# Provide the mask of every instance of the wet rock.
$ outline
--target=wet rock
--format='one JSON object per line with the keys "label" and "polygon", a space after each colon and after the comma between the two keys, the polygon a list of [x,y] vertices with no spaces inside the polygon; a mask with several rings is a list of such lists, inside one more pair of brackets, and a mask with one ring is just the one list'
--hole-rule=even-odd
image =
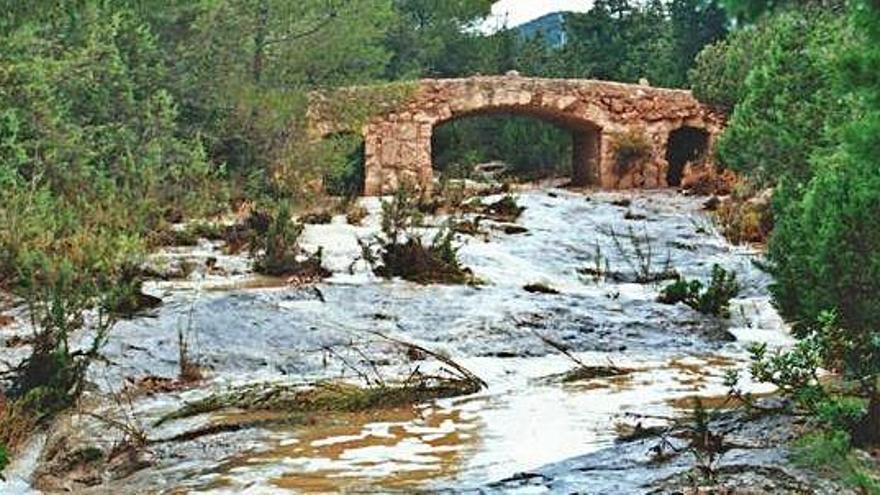
{"label": "wet rock", "polygon": [[0,314],[0,328],[8,326],[15,322],[15,318],[14,317],[10,315]]}
{"label": "wet rock", "polygon": [[303,224],[312,225],[322,225],[331,224],[333,216],[331,212],[327,210],[318,211],[310,212],[302,216],[300,220]]}
{"label": "wet rock", "polygon": [[678,280],[681,276],[676,270],[669,268],[655,272],[645,273],[640,273],[617,271],[606,271],[605,269],[593,267],[581,267],[576,270],[580,275],[590,277],[594,279],[604,279],[619,283],[649,284],[659,282],[671,280]]}
{"label": "wet rock", "polygon": [[184,433],[185,437],[176,436],[171,440],[178,441],[187,440],[224,431],[282,422],[301,421],[302,415],[335,412],[356,412],[374,409],[384,409],[416,404],[430,400],[472,394],[482,389],[486,385],[473,376],[455,377],[443,377],[425,376],[414,373],[406,383],[392,384],[383,383],[373,387],[363,387],[340,381],[325,381],[312,384],[294,383],[259,383],[233,388],[187,404],[178,410],[164,416],[153,424],[157,427],[171,421],[184,419],[207,413],[225,410],[260,411],[280,414],[276,417],[242,418],[243,423],[224,422],[219,430],[200,430]]}
{"label": "wet rock", "polygon": [[721,199],[717,196],[713,196],[706,200],[703,204],[703,209],[706,211],[716,211],[721,204]]}
{"label": "wet rock", "polygon": [[624,219],[632,221],[640,221],[647,220],[647,215],[640,213],[633,212],[632,210],[628,210],[624,215]]}
{"label": "wet rock", "polygon": [[557,295],[561,293],[558,290],[547,285],[543,283],[534,283],[530,284],[526,284],[523,288],[526,292],[540,294]]}
{"label": "wet rock", "polygon": [[455,222],[452,226],[453,231],[460,234],[471,236],[485,236],[486,233],[480,226],[482,218],[478,216],[470,220],[464,220]]}
{"label": "wet rock", "polygon": [[474,165],[473,172],[475,176],[484,181],[489,181],[496,180],[506,174],[510,169],[509,165],[500,161],[489,161],[491,162],[482,163]]}
{"label": "wet rock", "polygon": [[525,207],[519,206],[513,196],[509,195],[505,195],[505,196],[493,203],[491,203],[485,206],[485,210],[486,214],[503,221],[510,222],[514,221],[525,211]]}
{"label": "wet rock", "polygon": [[[503,394],[532,394],[537,390],[498,390],[509,383],[531,383],[534,377],[565,370],[565,358],[540,343],[528,329],[534,328],[575,352],[605,352],[616,360],[622,347],[632,356],[688,355],[719,350],[741,350],[718,340],[729,323],[711,321],[685,307],[656,304],[654,288],[625,286],[609,278],[603,286],[580,286],[576,297],[528,296],[521,291],[525,282],[547,280],[566,288],[580,282],[572,267],[590,263],[594,243],[599,243],[615,269],[629,268],[616,254],[607,236],[597,235],[597,227],[619,224],[624,211],[606,203],[618,195],[596,192],[592,205],[569,193],[549,201],[544,191],[521,193],[516,200],[530,211],[519,221],[532,234],[517,238],[498,236],[492,244],[470,242],[461,248],[463,260],[492,282],[478,290],[460,286],[418,287],[397,281],[379,283],[364,269],[318,287],[333,304],[323,306],[309,302],[316,297],[305,289],[290,290],[280,283],[203,292],[195,305],[192,293],[173,284],[161,294],[167,302],[154,318],[123,322],[113,333],[106,349],[111,376],[176,375],[177,369],[176,329],[191,307],[193,326],[199,333],[199,362],[211,365],[219,387],[243,377],[277,379],[336,378],[340,366],[326,366],[317,348],[351,344],[357,333],[369,328],[392,332],[419,342],[438,342],[448,355],[499,366],[487,375],[493,387],[488,393],[493,400]],[[542,461],[555,460],[551,467],[531,470],[534,465],[494,468],[498,479],[528,468],[530,472],[506,481],[540,493],[645,493],[655,482],[689,470],[693,460],[683,455],[661,466],[652,466],[646,452],[657,443],[653,437],[642,442],[619,442],[624,446],[588,463],[571,463],[555,472],[561,460],[596,447],[588,441],[564,453],[542,451]],[[261,489],[263,481],[249,486],[240,480],[269,479],[282,464],[268,461],[262,471],[254,464],[232,466],[235,472],[228,472],[221,459],[242,459],[276,441],[261,430],[243,429],[177,443],[150,446],[160,459],[157,467],[134,473],[132,478],[107,486],[116,493],[147,493],[159,478],[169,487],[183,486],[198,492],[211,478],[232,480],[227,490]],[[665,256],[670,241],[692,238],[693,249],[671,250],[672,264],[688,277],[704,276],[713,259],[722,259],[738,265],[727,244],[714,237],[695,237],[693,218],[702,200],[660,193],[651,197],[652,219],[645,228]],[[180,405],[181,399],[196,400],[211,392],[212,380],[184,393],[170,391],[135,401],[147,424]],[[351,362],[365,369],[369,360],[391,362],[393,366],[430,372],[433,362],[422,363],[423,353],[381,345],[366,351],[368,359],[351,353]],[[485,466],[475,466],[465,455],[453,479],[441,478],[410,487],[414,491],[430,491],[439,484],[461,487],[487,484]],[[171,423],[157,432],[170,437],[180,431],[193,431],[219,415],[205,415]],[[337,236],[326,240],[327,259],[333,267],[346,265],[357,249],[334,247]],[[581,395],[595,383],[602,389],[617,379],[595,377],[574,386],[534,387]],[[755,296],[766,297],[766,279],[744,259],[742,270]],[[599,418],[600,436],[615,419],[585,406],[582,412],[565,412],[574,420]],[[498,438],[485,438],[479,454],[493,456],[500,443]],[[325,230],[352,237],[365,231],[339,224]],[[638,408],[639,393],[652,387],[633,375],[632,386]],[[113,438],[103,431],[87,437],[83,446]],[[95,368],[95,382],[104,387],[105,367]],[[294,424],[271,430],[296,435]],[[552,368],[530,374],[545,360]],[[399,378],[393,370],[381,370],[386,379]],[[503,483],[487,493],[508,493]],[[665,412],[672,406],[664,402],[652,405]],[[133,353],[127,343],[149,351]],[[702,372],[713,373],[718,367],[708,364]],[[510,408],[511,416],[523,414],[521,409]],[[483,356],[512,359],[493,362]],[[634,481],[646,482],[644,488],[632,486]],[[157,389],[170,384],[156,381]]]}
{"label": "wet rock", "polygon": [[515,351],[499,351],[495,352],[491,352],[484,355],[490,357],[494,357],[502,359],[510,359],[519,357],[523,357],[523,353]]}
{"label": "wet rock", "polygon": [[13,335],[5,339],[5,346],[9,348],[15,348],[27,346],[31,345],[35,342],[33,336],[27,335]]}
{"label": "wet rock", "polygon": [[670,247],[681,250],[690,252],[694,252],[698,250],[698,247],[695,245],[687,243],[680,241],[672,241],[667,244]]}
{"label": "wet rock", "polygon": [[610,202],[611,205],[624,208],[628,208],[631,206],[632,202],[630,199],[626,198],[621,198],[623,199],[617,199]]}
{"label": "wet rock", "polygon": [[151,395],[174,392],[180,391],[192,386],[194,382],[182,381],[178,379],[163,377],[152,375],[147,375],[138,380],[127,379],[128,383],[126,388],[132,397],[142,395]]}
{"label": "wet rock", "polygon": [[[559,462],[489,484],[482,488],[481,493],[503,493],[526,489],[554,493],[593,493],[708,494],[832,494],[853,493],[837,483],[795,466],[790,462],[785,440],[796,438],[804,425],[799,418],[783,415],[752,418],[741,412],[731,411],[710,422],[712,429],[730,431],[727,441],[730,448],[721,457],[717,467],[718,484],[694,489],[694,458],[681,438],[683,430],[675,428],[653,428],[635,427],[627,438],[621,438],[614,446],[592,454]],[[656,458],[657,447],[665,438],[671,448],[665,448],[662,460]]]}
{"label": "wet rock", "polygon": [[619,377],[633,373],[631,369],[620,368],[613,365],[597,366],[593,366],[581,365],[561,374],[551,375],[539,380],[544,383],[570,383],[593,380],[600,378]]}
{"label": "wet rock", "polygon": [[182,258],[180,259],[171,259],[166,262],[161,264],[153,262],[149,262],[140,269],[139,275],[148,280],[161,280],[165,281],[174,280],[186,280],[195,270],[197,265],[195,261],[191,259]]}
{"label": "wet rock", "polygon": [[75,491],[100,484],[103,480],[101,473],[101,466],[105,456],[102,450],[93,446],[84,447],[67,450],[69,447],[62,439],[61,443],[53,446],[49,451],[51,455],[49,459],[44,459],[34,476],[35,480],[35,486],[42,490],[51,492],[70,491]]}
{"label": "wet rock", "polygon": [[644,427],[642,422],[638,422],[634,425],[625,424],[618,424],[616,427],[618,435],[616,442],[621,443],[631,442],[648,438],[658,438],[662,435],[668,432],[669,428],[665,426],[658,426]]}
{"label": "wet rock", "polygon": [[412,362],[417,361],[422,361],[427,360],[428,356],[425,352],[413,347],[408,347],[405,353],[408,360]]}
{"label": "wet rock", "polygon": [[128,317],[132,317],[149,310],[155,309],[161,306],[163,302],[161,298],[140,292],[138,292],[122,301],[113,308],[114,312],[122,316]]}
{"label": "wet rock", "polygon": [[512,224],[503,224],[498,226],[505,234],[510,235],[517,235],[527,233],[529,232],[529,229],[518,225]]}
{"label": "wet rock", "polygon": [[156,461],[155,455],[146,449],[137,447],[130,445],[123,445],[111,451],[110,458],[105,468],[111,480],[120,480],[128,477],[153,465]]}

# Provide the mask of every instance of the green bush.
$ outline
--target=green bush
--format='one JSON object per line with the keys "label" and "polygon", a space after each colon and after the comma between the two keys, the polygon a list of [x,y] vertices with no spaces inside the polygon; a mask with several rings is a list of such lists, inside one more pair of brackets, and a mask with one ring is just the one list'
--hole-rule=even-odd
{"label": "green bush", "polygon": [[440,283],[462,284],[474,282],[471,271],[462,265],[458,256],[458,249],[454,244],[455,232],[452,219],[440,228],[430,244],[426,244],[416,229],[422,225],[423,218],[416,195],[400,187],[391,200],[382,202],[382,232],[370,243],[361,242],[363,259],[371,266],[375,274],[387,278],[398,277],[421,284]]}
{"label": "green bush", "polygon": [[567,174],[571,169],[572,144],[571,133],[539,119],[525,116],[505,115],[502,119],[497,116],[475,116],[452,121],[438,127],[434,135],[434,162],[437,169],[450,178],[469,178],[474,165],[495,160],[503,161],[511,166],[510,174],[522,179],[539,179]]}
{"label": "green bush", "polygon": [[286,202],[282,202],[264,230],[257,230],[253,232],[250,244],[251,254],[255,257],[254,266],[255,271],[269,276],[294,276],[305,277],[309,279],[320,279],[332,275],[322,265],[322,253],[320,249],[315,253],[308,253],[300,246],[299,241],[304,229],[303,223],[293,222],[290,205]]}
{"label": "green bush", "polygon": [[835,430],[830,431],[807,434],[795,443],[792,456],[795,463],[813,469],[841,480],[847,485],[865,494],[880,494],[880,479],[876,474],[872,464],[851,451],[851,440],[847,431]]}
{"label": "green bush", "polygon": [[773,19],[766,19],[756,24],[730,33],[726,38],[706,47],[697,55],[694,65],[688,73],[689,81],[695,97],[705,103],[731,110],[746,96],[746,80],[752,70],[764,57],[768,46],[775,33]]}
{"label": "green bush", "polygon": [[[880,130],[880,6],[876,2],[852,1],[851,18],[811,9],[774,16],[768,23],[775,31],[762,62],[756,65],[747,81],[747,95],[734,114],[730,128],[719,144],[721,157],[749,172],[779,180],[774,196],[775,227],[768,246],[769,269],[776,280],[771,288],[781,315],[793,323],[793,332],[800,340],[793,350],[768,354],[765,348],[756,348],[752,372],[757,380],[772,382],[835,428],[845,429],[855,445],[877,445],[880,441],[880,340],[877,333],[880,325]],[[840,389],[827,390],[817,376],[821,368],[838,374]]]}
{"label": "green bush", "polygon": [[[726,97],[728,103],[736,98],[736,104],[726,129],[717,142],[717,157],[721,165],[742,173],[747,173],[759,183],[772,185],[785,178],[801,185],[812,177],[814,157],[819,153],[832,147],[839,139],[835,130],[852,118],[856,102],[837,86],[836,58],[853,43],[854,35],[844,16],[815,9],[786,11],[767,20],[754,39],[748,36],[734,37],[726,43],[741,43],[746,46],[728,50],[726,62],[735,68],[739,66],[745,53],[754,50],[751,67],[741,89]],[[723,70],[718,72],[715,84],[735,87],[743,71],[736,69],[738,74],[728,81]],[[704,86],[711,90],[713,82],[704,82]],[[704,78],[711,79],[711,74],[704,74]]]}
{"label": "green bush", "polygon": [[342,135],[331,138],[330,149],[328,153],[329,171],[324,176],[324,186],[327,193],[335,196],[350,197],[359,196],[363,191],[365,177],[364,164],[364,141],[360,136],[350,135]]}
{"label": "green bush", "polygon": [[8,452],[6,446],[0,443],[0,480],[6,480],[3,476],[3,472],[8,465],[10,461]]}
{"label": "green bush", "polygon": [[615,171],[618,175],[622,175],[628,172],[635,166],[649,159],[651,155],[652,145],[647,137],[643,132],[636,130],[616,134],[613,146],[613,152],[615,167]]}
{"label": "green bush", "polygon": [[[782,189],[776,197],[778,223],[770,240],[769,255],[775,282],[772,288],[779,307],[785,315],[802,323],[795,326],[809,328],[824,309],[836,309],[839,325],[856,335],[873,332],[880,328],[880,171],[874,155],[864,153],[876,153],[877,147],[870,151],[842,150],[825,162],[801,199],[799,194],[791,188]],[[854,136],[858,140],[873,138]]]}
{"label": "green bush", "polygon": [[697,280],[679,280],[669,285],[662,290],[658,298],[659,303],[672,304],[683,303],[704,314],[713,316],[726,318],[730,316],[729,309],[729,301],[739,293],[740,289],[735,272],[729,272],[718,265],[714,265],[710,282],[704,289],[704,284]]}
{"label": "green bush", "polygon": [[666,286],[661,292],[658,298],[658,302],[671,305],[681,303],[685,303],[689,305],[694,304],[698,300],[704,285],[698,280],[689,280],[680,279]]}
{"label": "green bush", "polygon": [[878,144],[876,134],[880,128],[880,118],[876,114],[861,121],[876,127],[854,125],[849,132],[852,141],[824,163],[803,194],[786,187],[777,194],[778,221],[769,245],[770,269],[775,279],[772,289],[777,304],[783,315],[794,322],[793,332],[801,338],[816,336],[823,367],[841,372],[845,379],[857,381],[873,403],[855,439],[860,443],[880,441],[880,399],[875,381],[880,372],[880,342],[876,333],[880,325],[880,167],[877,162]]}

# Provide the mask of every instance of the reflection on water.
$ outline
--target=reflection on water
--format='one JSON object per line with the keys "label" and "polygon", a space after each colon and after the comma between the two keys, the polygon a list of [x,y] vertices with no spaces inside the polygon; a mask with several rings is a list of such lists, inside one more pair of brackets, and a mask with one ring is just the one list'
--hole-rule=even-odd
{"label": "reflection on water", "polygon": [[[617,364],[633,371],[627,374],[565,383],[549,383],[541,378],[567,370],[571,363],[560,355],[525,359],[471,358],[464,363],[469,367],[484,370],[493,386],[487,392],[467,398],[447,399],[421,406],[353,414],[327,415],[310,419],[307,425],[290,428],[278,427],[265,432],[264,448],[239,454],[220,466],[203,490],[230,494],[248,488],[300,493],[381,492],[475,486],[488,479],[499,479],[562,459],[600,450],[614,442],[621,423],[655,426],[689,411],[695,394],[708,397],[707,404],[719,403],[725,391],[723,381],[725,369],[744,365],[746,355],[709,354],[698,356],[673,356],[656,360],[618,356]],[[586,361],[599,359],[599,354],[583,353],[579,356]],[[233,416],[235,420],[256,419],[249,414]],[[214,418],[219,421],[230,420],[228,415]],[[763,389],[746,384],[758,393]]]}
{"label": "reflection on water", "polygon": [[246,479],[262,473],[273,486],[302,493],[331,493],[354,490],[400,489],[421,484],[427,480],[451,478],[461,465],[463,455],[479,448],[479,430],[476,417],[461,409],[445,409],[433,406],[423,406],[359,413],[333,415],[314,419],[310,424],[292,431],[278,429],[269,433],[273,439],[265,449],[235,457],[220,469],[228,474],[220,483],[229,487],[238,474],[247,473]]}

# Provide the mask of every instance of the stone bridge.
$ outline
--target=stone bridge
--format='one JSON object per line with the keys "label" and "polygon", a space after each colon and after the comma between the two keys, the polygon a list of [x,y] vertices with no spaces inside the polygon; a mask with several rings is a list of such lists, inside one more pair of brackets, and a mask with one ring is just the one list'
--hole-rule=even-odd
{"label": "stone bridge", "polygon": [[392,103],[366,102],[366,116],[352,129],[326,111],[327,106],[343,104],[338,95],[357,100],[360,89],[351,88],[312,95],[309,112],[310,132],[315,138],[345,132],[361,133],[364,139],[365,195],[388,194],[403,184],[417,184],[429,191],[432,185],[432,136],[436,126],[460,118],[484,114],[524,115],[550,122],[572,133],[572,185],[607,189],[656,188],[681,185],[683,178],[713,164],[709,163],[713,144],[724,123],[724,116],[696,100],[689,91],[654,88],[649,86],[589,80],[541,79],[511,75],[501,76],[419,81]]}

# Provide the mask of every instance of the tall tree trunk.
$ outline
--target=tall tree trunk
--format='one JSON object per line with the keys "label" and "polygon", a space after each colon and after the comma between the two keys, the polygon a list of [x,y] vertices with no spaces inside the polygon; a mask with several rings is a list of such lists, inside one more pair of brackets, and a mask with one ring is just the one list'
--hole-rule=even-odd
{"label": "tall tree trunk", "polygon": [[874,446],[880,446],[880,392],[875,388],[872,392],[866,414],[857,425],[853,433],[853,443],[857,446],[861,447]]}
{"label": "tall tree trunk", "polygon": [[252,64],[252,73],[254,82],[258,84],[261,82],[264,65],[265,50],[267,43],[267,37],[269,14],[269,9],[268,0],[261,0],[258,6],[256,31],[254,35],[254,44],[255,42]]}

